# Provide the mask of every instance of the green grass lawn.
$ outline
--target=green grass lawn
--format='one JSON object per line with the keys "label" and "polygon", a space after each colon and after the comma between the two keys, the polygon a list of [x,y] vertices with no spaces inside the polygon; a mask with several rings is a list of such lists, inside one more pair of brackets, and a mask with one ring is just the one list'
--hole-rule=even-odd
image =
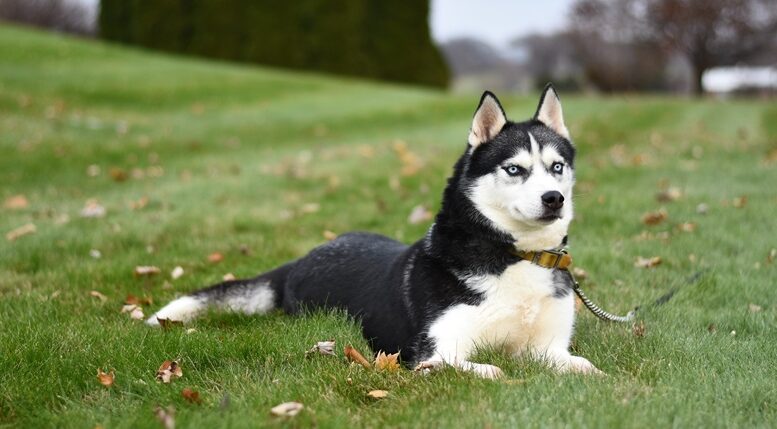
{"label": "green grass lawn", "polygon": [[[646,332],[636,336],[631,326],[604,323],[581,311],[573,349],[607,373],[607,377],[561,376],[530,361],[514,361],[498,350],[484,350],[477,360],[500,365],[507,380],[488,381],[448,369],[424,378],[409,371],[380,373],[345,364],[341,349],[347,342],[368,353],[355,324],[340,314],[316,314],[302,319],[273,314],[261,318],[212,313],[187,329],[153,330],[119,312],[127,294],[154,298],[144,309],[147,315],[175,296],[220,280],[223,275],[252,276],[297,256],[325,241],[324,231],[373,230],[409,243],[422,236],[430,224],[409,224],[407,215],[419,204],[435,210],[452,163],[462,153],[477,96],[455,96],[428,90],[178,58],[0,26],[0,233],[33,223],[37,231],[12,241],[0,236],[0,426],[43,427],[161,427],[154,415],[155,406],[174,406],[178,427],[318,426],[323,427],[774,427],[777,423],[777,262],[768,258],[777,246],[777,102],[752,100],[702,101],[657,97],[563,97],[567,122],[578,147],[577,217],[570,230],[575,263],[587,271],[586,292],[607,309],[619,313],[651,301],[696,272],[704,271],[698,283],[684,286],[668,304],[639,313]],[[509,117],[522,120],[534,112],[536,96],[503,99]],[[178,359],[184,376],[168,385],[155,382],[155,372],[165,359]],[[301,401],[306,408],[292,420],[270,416],[269,408],[286,401]],[[305,350],[323,339],[336,339],[338,356],[305,358]],[[108,210],[103,218],[83,218],[78,213],[93,198]],[[640,218],[663,207],[669,216],[662,224],[647,227]],[[133,276],[138,265],[157,265],[163,274],[149,278]],[[633,266],[639,257],[661,256],[663,263],[651,270]],[[115,371],[115,384],[107,389],[97,381],[97,368]],[[658,202],[655,194],[669,186],[683,193],[676,201]],[[402,142],[418,161],[417,172],[397,155]],[[202,404],[189,404],[179,392],[186,386],[200,392]],[[365,394],[375,388],[389,391],[387,399],[373,400]],[[174,281],[169,272],[180,265],[186,273]],[[224,256],[218,264],[207,259],[214,251]],[[89,295],[94,289],[108,297],[104,301]]]}

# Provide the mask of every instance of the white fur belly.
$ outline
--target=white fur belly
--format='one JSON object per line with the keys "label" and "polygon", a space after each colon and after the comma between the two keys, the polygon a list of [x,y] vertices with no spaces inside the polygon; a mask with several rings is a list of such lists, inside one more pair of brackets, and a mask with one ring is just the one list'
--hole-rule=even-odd
{"label": "white fur belly", "polygon": [[527,349],[546,347],[554,339],[568,342],[571,335],[574,313],[574,306],[571,294],[560,298],[554,296],[554,279],[551,271],[525,262],[520,262],[509,267],[499,276],[485,276],[471,279],[467,282],[473,289],[484,293],[485,298],[478,306],[459,304],[445,311],[430,327],[429,334],[435,341],[437,353],[445,360],[454,361],[466,359],[477,345],[490,345],[504,347],[510,352],[518,354]]}

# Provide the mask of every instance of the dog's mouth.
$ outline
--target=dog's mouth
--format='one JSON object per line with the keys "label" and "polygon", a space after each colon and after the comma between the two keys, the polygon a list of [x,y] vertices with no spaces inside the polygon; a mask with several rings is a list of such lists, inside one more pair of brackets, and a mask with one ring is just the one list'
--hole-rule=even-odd
{"label": "dog's mouth", "polygon": [[536,219],[539,221],[545,223],[551,223],[561,218],[560,214],[554,213],[550,213],[552,214],[546,214]]}

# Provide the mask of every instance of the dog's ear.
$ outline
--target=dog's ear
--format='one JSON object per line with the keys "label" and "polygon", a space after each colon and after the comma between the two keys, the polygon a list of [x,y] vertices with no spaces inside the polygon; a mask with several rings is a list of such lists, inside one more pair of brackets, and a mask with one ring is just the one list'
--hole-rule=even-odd
{"label": "dog's ear", "polygon": [[493,93],[486,91],[482,96],[478,107],[474,115],[472,125],[468,139],[469,144],[474,148],[494,138],[501,130],[507,121],[504,111],[499,101]]}
{"label": "dog's ear", "polygon": [[564,123],[562,109],[560,100],[553,86],[549,83],[545,88],[543,92],[536,112],[534,118],[547,126],[563,137],[569,140],[570,136],[567,128]]}

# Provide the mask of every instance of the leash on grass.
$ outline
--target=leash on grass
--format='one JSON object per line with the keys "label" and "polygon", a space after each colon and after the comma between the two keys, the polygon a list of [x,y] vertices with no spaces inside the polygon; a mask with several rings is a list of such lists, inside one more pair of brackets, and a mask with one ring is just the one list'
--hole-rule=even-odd
{"label": "leash on grass", "polygon": [[[624,323],[633,321],[637,311],[643,306],[637,306],[624,316],[615,315],[604,310],[589,299],[582,290],[580,286],[571,271],[567,270],[569,276],[573,283],[573,290],[581,300],[587,309],[591,311],[595,316],[602,320],[613,322]],[[681,286],[676,286],[650,304],[652,308],[663,304],[669,301],[679,289]],[[685,279],[684,285],[689,285],[695,283],[701,276],[705,270],[700,270]]]}
{"label": "leash on grass", "polygon": [[[534,252],[528,252],[515,250],[511,252],[516,256],[537,265],[547,268],[554,269],[558,269],[566,272],[572,283],[572,288],[575,293],[580,299],[586,308],[592,312],[595,316],[602,320],[611,322],[626,323],[633,321],[637,312],[642,306],[635,307],[624,316],[615,315],[604,310],[589,299],[582,290],[578,282],[569,268],[572,262],[571,256],[565,248],[558,250],[550,250]],[[681,286],[676,286],[648,305],[655,307],[663,304],[670,300]],[[686,285],[695,283],[701,276],[705,270],[701,270],[688,277],[684,283]]]}

